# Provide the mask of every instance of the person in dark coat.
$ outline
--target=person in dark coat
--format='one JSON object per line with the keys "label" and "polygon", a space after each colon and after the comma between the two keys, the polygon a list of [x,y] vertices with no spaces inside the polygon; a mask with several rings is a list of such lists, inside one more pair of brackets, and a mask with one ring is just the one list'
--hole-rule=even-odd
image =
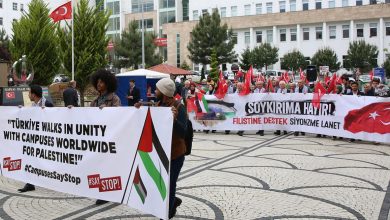
{"label": "person in dark coat", "polygon": [[[38,85],[30,85],[29,98],[32,103],[32,107],[39,107],[43,108],[48,107],[54,107],[53,103],[52,103],[43,96],[42,87]],[[24,187],[20,189],[17,190],[22,193],[35,190],[35,186],[33,184],[27,183],[26,183]],[[23,106],[18,106],[21,107]]]}
{"label": "person in dark coat", "polygon": [[72,106],[77,107],[79,106],[78,103],[79,100],[77,90],[75,89],[76,87],[76,81],[73,80],[69,82],[68,88],[64,90],[63,94],[63,98],[65,107]]}
{"label": "person in dark coat", "polygon": [[364,89],[363,94],[365,96],[375,96],[375,91],[373,87],[372,89],[372,86],[368,83],[364,85]]}
{"label": "person in dark coat", "polygon": [[135,85],[135,80],[130,80],[130,87],[128,91],[128,97],[127,95],[128,102],[128,106],[134,106],[134,104],[139,102],[140,100],[140,91]]}

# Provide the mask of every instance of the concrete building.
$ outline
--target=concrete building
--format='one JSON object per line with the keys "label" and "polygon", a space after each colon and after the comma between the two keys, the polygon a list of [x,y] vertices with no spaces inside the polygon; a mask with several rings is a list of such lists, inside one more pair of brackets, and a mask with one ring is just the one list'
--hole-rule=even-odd
{"label": "concrete building", "polygon": [[[178,65],[185,61],[189,64],[187,45],[190,39],[191,32],[200,16],[205,13],[211,13],[213,9],[218,9],[223,23],[227,23],[232,28],[237,39],[237,43],[234,50],[239,56],[246,47],[253,48],[263,42],[268,42],[279,48],[279,58],[295,48],[299,50],[309,59],[319,49],[328,46],[335,50],[341,64],[346,57],[347,51],[350,42],[362,39],[377,46],[379,50],[378,61],[379,66],[383,63],[386,57],[390,55],[390,4],[389,0],[378,1],[368,0],[285,0],[278,1],[262,0],[251,0],[229,1],[219,0],[213,1],[197,0],[189,2],[189,21],[163,24],[163,33],[168,37],[167,58],[168,64]],[[280,61],[270,68],[280,69]],[[200,68],[197,64],[193,64],[195,70]]]}
{"label": "concrete building", "polygon": [[6,32],[8,36],[12,36],[12,21],[20,19],[24,11],[28,10],[27,6],[31,0],[0,0],[0,29],[4,29]]}

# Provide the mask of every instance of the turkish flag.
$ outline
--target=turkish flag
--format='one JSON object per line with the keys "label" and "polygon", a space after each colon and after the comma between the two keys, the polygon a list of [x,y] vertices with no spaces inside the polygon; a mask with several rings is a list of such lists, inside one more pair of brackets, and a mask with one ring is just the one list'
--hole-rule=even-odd
{"label": "turkish flag", "polygon": [[267,84],[268,92],[270,92],[274,93],[275,91],[274,92],[274,87],[273,87],[271,79],[269,77]]}
{"label": "turkish flag", "polygon": [[245,80],[244,84],[243,89],[239,94],[240,96],[247,95],[250,93],[251,77],[253,73],[253,70],[252,65],[245,75]]}
{"label": "turkish flag", "polygon": [[389,134],[390,132],[390,102],[380,102],[378,103],[374,103],[366,106],[360,109],[355,110],[351,110],[344,119],[344,129],[349,131],[353,133],[364,132],[370,133]]}
{"label": "turkish flag", "polygon": [[223,99],[225,96],[228,90],[228,87],[225,79],[222,73],[222,71],[220,71],[218,83],[217,89],[214,95],[219,99]]}
{"label": "turkish flag", "polygon": [[5,93],[6,97],[6,99],[15,99],[16,95],[15,97],[15,92],[11,91],[12,92],[7,92]]}
{"label": "turkish flag", "polygon": [[54,22],[57,22],[61,20],[67,19],[71,19],[72,15],[72,10],[71,1],[68,2],[62,5],[57,8],[48,16],[52,18]]}
{"label": "turkish flag", "polygon": [[197,108],[195,103],[195,99],[193,96],[192,98],[188,98],[187,101],[187,112],[197,112]]}
{"label": "turkish flag", "polygon": [[319,108],[320,104],[321,97],[326,93],[326,91],[324,87],[322,86],[321,82],[318,81],[315,86],[312,102],[313,107],[315,108]]}
{"label": "turkish flag", "polygon": [[174,96],[175,100],[181,100],[182,98],[178,93]]}
{"label": "turkish flag", "polygon": [[329,84],[327,91],[327,93],[332,93],[336,90],[337,82],[337,77],[336,73],[334,73],[331,78]]}
{"label": "turkish flag", "polygon": [[373,80],[374,76],[374,72],[372,69],[369,74],[371,82]]}

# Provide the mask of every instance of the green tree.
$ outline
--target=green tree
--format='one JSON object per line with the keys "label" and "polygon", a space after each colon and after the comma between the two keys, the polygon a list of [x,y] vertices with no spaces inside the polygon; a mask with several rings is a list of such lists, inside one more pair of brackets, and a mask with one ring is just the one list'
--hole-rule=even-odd
{"label": "green tree", "polygon": [[252,64],[252,52],[248,46],[243,52],[241,55],[240,62],[240,64],[239,64],[241,68],[242,69],[246,71],[248,71],[250,67]]}
{"label": "green tree", "polygon": [[320,49],[314,54],[311,60],[311,62],[312,64],[317,66],[317,69],[319,69],[319,66],[329,66],[329,69],[332,71],[336,71],[340,68],[341,64],[342,63],[338,62],[338,58],[334,50],[328,47],[325,48],[321,49]]}
{"label": "green tree", "polygon": [[284,55],[282,59],[283,60],[281,64],[282,69],[291,70],[297,71],[299,68],[305,69],[307,65],[307,64],[306,60],[304,56],[301,52],[297,50],[294,50]]}
{"label": "green tree", "polygon": [[[138,67],[142,62],[142,33],[140,29],[137,21],[133,20],[128,24],[128,30],[122,31],[122,37],[118,44],[116,48],[116,54],[119,58],[115,65],[118,67],[122,67],[138,69]],[[145,63],[146,67],[156,65],[162,62],[162,58],[156,53],[156,47],[154,43],[154,40],[156,37],[154,33],[146,32],[145,35]]]}
{"label": "green tree", "polygon": [[[109,17],[108,13],[100,10],[99,7],[91,8],[88,5],[88,0],[80,0],[76,8],[74,15],[74,48],[75,62],[74,66],[75,70],[75,79],[80,92],[82,106],[84,106],[84,96],[87,86],[89,85],[90,75],[97,70],[106,66],[107,62],[106,56],[107,52],[108,39],[106,36],[107,25]],[[60,46],[62,53],[62,57],[65,73],[69,75],[71,74],[72,67],[71,52],[72,54],[71,41],[71,25],[67,24],[64,28],[58,28],[58,32],[60,37]]]}
{"label": "green tree", "polygon": [[214,82],[216,82],[218,81],[219,71],[219,67],[217,55],[216,49],[213,49],[211,55],[211,62],[210,66],[211,70],[210,72],[210,76]]}
{"label": "green tree", "polygon": [[275,64],[278,60],[278,48],[272,46],[268,43],[262,43],[262,44],[254,48],[252,52],[252,62],[258,70],[264,67],[267,69],[269,65]]}
{"label": "green tree", "polygon": [[182,69],[187,70],[191,70],[190,66],[189,66],[185,60],[184,60],[180,67]]}
{"label": "green tree", "polygon": [[8,37],[4,29],[1,29],[0,32],[0,60],[9,61],[11,60],[11,55],[9,51],[9,44],[10,42]]}
{"label": "green tree", "polygon": [[46,85],[50,84],[54,76],[57,74],[60,67],[60,58],[58,48],[58,38],[54,24],[49,16],[49,9],[43,0],[32,0],[28,6],[29,8],[28,13],[23,15],[21,19],[12,23],[12,29],[14,34],[11,41],[10,48],[13,60],[18,60],[24,55],[26,55],[28,66],[32,67],[34,71],[34,76],[33,83],[42,85]]}
{"label": "green tree", "polygon": [[355,68],[360,68],[363,72],[367,72],[371,69],[378,66],[377,61],[377,57],[379,52],[376,46],[365,42],[364,40],[360,40],[358,41],[354,41],[349,44],[349,48],[347,53],[348,57],[349,66]]}
{"label": "green tree", "polygon": [[383,67],[385,70],[387,78],[390,78],[390,57],[388,57],[385,62],[384,61]]}
{"label": "green tree", "polygon": [[230,63],[237,57],[233,49],[235,44],[233,40],[233,33],[232,29],[228,29],[227,24],[221,25],[221,19],[218,10],[214,10],[212,15],[206,14],[200,18],[199,22],[192,31],[192,36],[190,41],[187,47],[190,53],[189,57],[192,62],[199,64],[206,65],[211,63],[211,60],[209,59],[213,49],[215,49],[218,56],[218,63]]}

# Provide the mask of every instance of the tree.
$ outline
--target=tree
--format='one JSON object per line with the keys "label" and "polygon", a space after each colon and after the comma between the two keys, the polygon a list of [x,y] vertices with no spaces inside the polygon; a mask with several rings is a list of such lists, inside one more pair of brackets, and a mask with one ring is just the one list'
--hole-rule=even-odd
{"label": "tree", "polygon": [[350,43],[349,46],[348,53],[347,51],[349,66],[350,66],[354,68],[360,68],[363,72],[367,72],[371,69],[378,66],[377,63],[377,57],[379,52],[376,46],[367,43],[363,40],[358,40],[360,41],[355,41]]}
{"label": "tree", "polygon": [[246,70],[244,71],[248,71],[250,67],[252,64],[252,52],[248,46],[243,52],[241,55],[240,61],[240,65],[241,69]]}
{"label": "tree", "polygon": [[4,29],[1,29],[0,32],[0,60],[9,61],[11,61],[11,55],[9,51],[9,44],[10,42],[8,37]]}
{"label": "tree", "polygon": [[328,47],[322,49],[320,49],[314,54],[311,60],[311,62],[312,64],[317,66],[317,69],[319,69],[319,66],[329,66],[329,69],[333,71],[337,71],[340,68],[341,64],[342,63],[338,62],[338,58],[335,52],[335,51]]}
{"label": "tree", "polygon": [[210,56],[214,48],[216,51],[218,63],[230,63],[237,57],[233,49],[235,44],[233,38],[233,33],[232,29],[228,29],[227,24],[221,25],[221,19],[218,10],[214,10],[211,16],[208,14],[206,14],[200,18],[199,22],[192,31],[192,36],[190,41],[187,47],[190,53],[189,57],[192,62],[200,64],[206,65],[211,63]]}
{"label": "tree", "polygon": [[[81,105],[84,106],[84,97],[85,91],[90,81],[90,75],[97,70],[106,66],[107,62],[106,56],[107,52],[108,39],[106,35],[107,26],[109,15],[108,13],[100,10],[99,7],[93,8],[89,8],[88,4],[88,0],[80,0],[74,13],[74,48],[75,62],[74,66],[75,70],[75,79],[80,92]],[[60,46],[62,53],[62,58],[66,74],[70,75],[72,70],[71,49],[71,27],[68,23],[64,28],[58,28],[58,32],[60,37]]]}
{"label": "tree", "polygon": [[[119,58],[115,65],[118,67],[122,67],[138,69],[138,65],[142,63],[142,33],[140,29],[137,21],[133,20],[128,24],[128,30],[124,30],[122,33],[122,37],[119,43],[116,47],[116,54]],[[154,40],[156,37],[154,33],[146,32],[144,41],[145,49],[145,63],[146,67],[154,66],[162,62],[162,58],[156,53],[156,45],[154,44]]]}
{"label": "tree", "polygon": [[388,78],[390,78],[390,57],[388,57],[384,63],[383,66],[384,70],[385,69],[387,79]]}
{"label": "tree", "polygon": [[284,55],[282,59],[283,59],[282,64],[281,62],[282,69],[291,70],[297,71],[299,68],[305,69],[307,65],[307,64],[306,60],[304,56],[301,52],[297,50],[294,50]]}
{"label": "tree", "polygon": [[20,20],[13,22],[12,29],[14,34],[11,41],[10,48],[13,60],[19,60],[24,55],[26,55],[28,67],[32,67],[34,71],[34,75],[33,84],[47,85],[50,84],[54,76],[57,74],[60,67],[60,58],[58,50],[58,38],[54,24],[49,16],[49,10],[46,4],[41,0],[32,0],[28,7],[29,7],[28,14],[23,15]]}
{"label": "tree", "polygon": [[211,55],[211,60],[210,69],[211,67],[210,75],[211,79],[215,82],[219,81],[218,80],[219,74],[219,67],[217,55],[216,49],[213,49]]}
{"label": "tree", "polygon": [[252,52],[252,62],[258,70],[264,67],[267,69],[268,66],[274,64],[279,61],[278,60],[278,48],[272,46],[268,43],[262,43],[262,44],[254,48]]}
{"label": "tree", "polygon": [[182,69],[187,70],[191,70],[190,66],[189,66],[185,60],[184,60],[180,67]]}

